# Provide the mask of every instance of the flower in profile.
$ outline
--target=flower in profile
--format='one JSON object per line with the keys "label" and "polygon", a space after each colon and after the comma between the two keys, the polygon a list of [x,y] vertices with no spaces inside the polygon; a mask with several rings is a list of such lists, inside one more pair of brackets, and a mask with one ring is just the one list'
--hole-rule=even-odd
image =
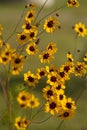
{"label": "flower in profile", "polygon": [[56,43],[51,42],[49,43],[48,44],[46,48],[47,50],[51,50],[49,51],[54,54],[57,50]]}
{"label": "flower in profile", "polygon": [[43,27],[45,31],[46,29],[46,32],[51,33],[55,31],[56,27],[60,25],[60,24],[57,19],[56,17],[49,17],[49,18],[45,20],[44,26]]}
{"label": "flower in profile", "polygon": [[19,115],[17,118],[16,116],[15,123],[16,124],[14,124],[17,130],[26,130],[26,129],[29,125],[31,122],[31,121],[26,119],[26,117],[21,118]]}
{"label": "flower in profile", "polygon": [[17,33],[17,37],[18,43],[19,43],[23,44],[27,42],[29,37],[27,33],[23,32],[18,34]]}
{"label": "flower in profile", "polygon": [[80,5],[78,1],[76,0],[68,0],[67,4],[69,8],[70,7],[74,7],[72,6],[76,7],[79,7]]}
{"label": "flower in profile", "polygon": [[77,62],[75,66],[74,72],[75,76],[84,76],[82,75],[86,74],[87,70],[85,69],[87,69],[87,65],[83,62]]}
{"label": "flower in profile", "polygon": [[35,42],[31,42],[33,43],[29,43],[26,49],[27,54],[32,55],[34,55],[39,51],[37,46]]}
{"label": "flower in profile", "polygon": [[57,69],[55,65],[49,65],[51,66],[46,66],[46,69],[47,73],[53,72],[56,71],[57,73]]}
{"label": "flower in profile", "polygon": [[87,52],[84,57],[84,61],[87,61]]}
{"label": "flower in profile", "polygon": [[35,86],[38,82],[37,76],[29,71],[28,72],[24,74],[24,81],[28,83],[29,86],[34,87],[35,87]]}
{"label": "flower in profile", "polygon": [[30,24],[35,18],[36,11],[33,9],[32,9],[28,11],[25,18],[25,21],[28,21]]}
{"label": "flower in profile", "polygon": [[68,52],[67,54],[67,58],[68,62],[73,62],[74,60],[72,54],[73,53]]}
{"label": "flower in profile", "polygon": [[80,36],[85,37],[83,36],[87,35],[87,29],[83,23],[79,22],[80,23],[75,24],[74,29],[76,32],[78,36]]}
{"label": "flower in profile", "polygon": [[50,59],[51,60],[54,58],[50,51],[43,51],[42,54],[39,55],[39,56],[41,63],[50,63]]}

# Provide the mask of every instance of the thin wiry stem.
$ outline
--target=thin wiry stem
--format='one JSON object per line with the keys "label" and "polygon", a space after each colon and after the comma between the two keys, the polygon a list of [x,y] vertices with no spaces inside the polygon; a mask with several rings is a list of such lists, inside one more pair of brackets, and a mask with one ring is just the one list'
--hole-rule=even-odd
{"label": "thin wiry stem", "polygon": [[36,16],[36,18],[34,22],[36,21],[39,15],[46,4],[48,0],[46,0],[38,12]]}
{"label": "thin wiry stem", "polygon": [[13,36],[17,29],[17,28],[19,25],[23,16],[24,16],[23,13],[24,15],[25,8],[24,8],[20,17],[12,33],[13,34],[9,34],[11,35],[5,40],[5,43]]}
{"label": "thin wiry stem", "polygon": [[56,130],[59,130],[62,125],[64,122],[64,120],[62,120],[58,126]]}
{"label": "thin wiry stem", "polygon": [[75,46],[73,54],[73,58],[75,58],[77,50],[77,44],[78,46],[77,41],[78,36],[76,34],[75,41]]}
{"label": "thin wiry stem", "polygon": [[40,24],[41,20],[42,21],[47,17],[51,15],[57,11],[58,11],[64,7],[65,7],[66,4],[64,4],[64,5],[60,7],[55,9],[46,15],[37,22],[38,23]]}
{"label": "thin wiry stem", "polygon": [[50,115],[49,117],[41,121],[36,121],[31,123],[41,124],[45,122],[51,118],[53,116]]}
{"label": "thin wiry stem", "polygon": [[87,83],[86,83],[82,90],[80,92],[75,101],[77,104],[77,102],[80,98],[87,87]]}

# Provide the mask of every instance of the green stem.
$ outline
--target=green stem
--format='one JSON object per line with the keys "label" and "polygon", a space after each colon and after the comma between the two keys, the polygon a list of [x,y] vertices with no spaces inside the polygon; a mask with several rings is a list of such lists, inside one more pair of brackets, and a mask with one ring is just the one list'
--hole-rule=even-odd
{"label": "green stem", "polygon": [[62,125],[64,122],[64,120],[62,120],[56,130],[59,130]]}

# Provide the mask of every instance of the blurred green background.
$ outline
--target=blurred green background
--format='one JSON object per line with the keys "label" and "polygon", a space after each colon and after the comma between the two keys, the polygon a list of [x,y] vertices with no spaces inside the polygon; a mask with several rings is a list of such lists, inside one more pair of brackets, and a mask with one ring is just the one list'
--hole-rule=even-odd
{"label": "blurred green background", "polygon": [[[44,48],[49,41],[52,41],[57,43],[58,51],[55,55],[55,58],[51,63],[59,67],[66,61],[66,53],[69,51],[73,53],[73,51],[75,47],[75,33],[72,28],[75,24],[76,23],[81,21],[82,22],[87,25],[87,1],[85,0],[79,0],[80,4],[80,7],[78,8],[71,8],[65,7],[58,11],[57,12],[59,15],[59,20],[61,24],[61,29],[58,29],[55,33],[50,36],[49,34],[45,34],[40,37],[41,39],[41,43],[39,46],[41,49]],[[11,0],[7,1],[0,1],[0,22],[3,26],[4,30],[3,31],[3,35],[4,39],[7,39],[8,37],[13,31],[18,21],[27,2],[25,0],[13,1],[13,2]],[[63,125],[61,126],[60,130],[87,130],[87,89],[86,87],[85,91],[77,103],[77,113],[73,119],[65,121]],[[81,78],[73,77],[72,77],[70,81],[67,83],[69,87],[70,88],[66,91],[72,91],[71,97],[72,96],[75,100],[75,98],[79,93],[84,86],[84,82]],[[56,130],[57,127],[60,121],[60,120],[54,117],[53,117],[45,123],[38,125],[38,124],[30,126],[29,130],[48,130],[48,129],[52,130]],[[87,50],[87,37],[83,38],[78,37],[78,49],[80,49],[80,53],[77,53],[76,56],[76,61],[82,61],[83,56]],[[25,67],[25,72],[29,69],[33,71],[34,72],[38,67],[42,66],[40,63],[40,62],[37,57],[38,56],[34,57],[31,56],[29,62]],[[66,1],[67,0],[55,0],[55,1],[54,5],[49,7],[45,7],[41,13],[40,16],[44,16],[45,15],[57,7],[59,7],[63,5]],[[18,76],[13,76],[10,84],[12,88],[12,91],[15,93],[18,88],[18,85],[22,82],[22,78],[23,72],[20,77]],[[40,82],[37,88],[37,89],[34,90],[37,96],[41,98],[41,88],[45,86],[44,80]],[[1,114],[4,109],[5,105],[4,101],[4,97],[2,95],[2,91],[0,88],[0,112]],[[14,35],[8,42],[14,47],[17,45],[16,39],[16,35]],[[0,130],[7,130],[5,122],[2,122],[0,119]],[[17,33],[21,31],[21,25],[23,24],[23,20],[21,20],[20,24],[17,29]],[[40,8],[40,4],[37,8],[38,11]],[[45,120],[45,115],[43,114],[43,117]],[[41,114],[41,117],[37,117],[41,119],[42,115]]]}

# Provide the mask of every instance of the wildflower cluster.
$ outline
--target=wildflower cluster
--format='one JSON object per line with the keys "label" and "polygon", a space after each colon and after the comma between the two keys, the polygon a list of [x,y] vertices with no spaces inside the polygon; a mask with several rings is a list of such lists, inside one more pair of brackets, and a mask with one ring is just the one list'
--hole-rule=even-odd
{"label": "wildflower cluster", "polygon": [[[70,53],[72,52],[67,52],[66,55],[66,62],[59,67],[56,66],[51,64],[51,60],[55,57],[55,53],[57,53],[58,49],[55,41],[49,41],[44,49],[40,48],[39,45],[41,42],[40,35],[43,35],[44,33],[48,33],[49,35],[55,32],[59,29],[61,28],[61,22],[59,22],[59,18],[58,15],[50,15],[52,16],[47,15],[46,19],[42,18],[38,21],[39,12],[36,11],[36,5],[32,4],[29,4],[25,6],[26,10],[28,9],[28,10],[24,16],[24,22],[22,26],[22,31],[17,34],[17,44],[16,48],[12,48],[10,43],[9,45],[8,41],[9,39],[5,41],[3,38],[2,32],[3,28],[1,24],[0,25],[0,63],[3,67],[4,66],[7,78],[5,85],[4,87],[4,83],[5,82],[0,76],[0,83],[4,92],[6,98],[5,100],[7,101],[8,113],[13,111],[8,107],[12,107],[10,103],[11,99],[9,91],[11,91],[9,84],[10,81],[12,76],[17,76],[21,74],[21,72],[25,66],[26,61],[29,61],[30,56],[34,56],[37,55],[39,59],[41,68],[39,67],[33,72],[29,69],[25,72],[23,72],[23,86],[24,86],[23,90],[18,91],[17,94],[16,101],[18,104],[18,106],[21,111],[25,110],[32,110],[31,115],[30,117],[26,115],[22,117],[22,115],[19,115],[14,118],[11,114],[9,118],[10,124],[9,130],[13,130],[11,125],[15,126],[17,130],[26,130],[33,122],[34,124],[34,118],[39,112],[43,111],[46,113],[44,114],[49,113],[50,117],[54,116],[54,115],[62,120],[70,119],[71,118],[75,115],[76,111],[76,101],[71,96],[66,94],[67,87],[66,83],[70,80],[72,75],[76,77],[77,76],[81,77],[83,80],[85,76],[86,78],[87,72],[87,52],[84,56],[82,61],[79,61],[75,62],[75,56],[76,50],[74,54]],[[78,37],[85,37],[87,34],[87,29],[85,25],[81,22],[77,22],[73,27],[73,29]],[[42,104],[38,96],[33,92],[35,88],[39,87],[39,83],[41,80],[44,81],[43,78],[46,81],[44,86],[41,91],[44,103],[45,104]],[[72,7],[79,7],[80,5],[78,1],[76,0],[68,0],[65,6]],[[33,113],[33,109],[34,109],[36,108],[39,110],[35,113]],[[52,12],[54,13],[59,10],[57,9]],[[42,28],[41,30],[39,29]]]}

